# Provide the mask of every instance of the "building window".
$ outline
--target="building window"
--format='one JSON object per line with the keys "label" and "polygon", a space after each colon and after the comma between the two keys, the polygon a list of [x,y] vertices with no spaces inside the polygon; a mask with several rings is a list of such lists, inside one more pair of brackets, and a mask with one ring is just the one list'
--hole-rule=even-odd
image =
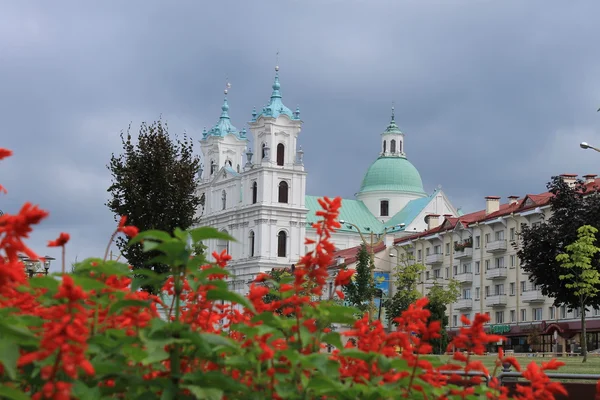
{"label": "building window", "polygon": [[509,233],[509,238],[511,241],[515,240],[515,228],[513,227],[514,228],[510,228]]}
{"label": "building window", "polygon": [[509,294],[512,296],[516,295],[515,294],[515,282],[510,282],[509,288],[510,292]]}
{"label": "building window", "polygon": [[426,271],[426,280],[429,280],[430,278],[430,271]]}
{"label": "building window", "polygon": [[249,253],[250,257],[254,257],[255,255],[255,235],[254,231],[250,231],[249,238]]}
{"label": "building window", "polygon": [[441,278],[441,270],[439,269],[435,269],[434,272],[434,278],[439,279],[437,278]]}
{"label": "building window", "polygon": [[288,203],[288,186],[287,182],[283,181],[282,180],[279,184],[278,199],[279,203]]}
{"label": "building window", "polygon": [[445,269],[445,278],[448,279],[449,279],[450,275],[449,277],[449,269],[447,266]]}
{"label": "building window", "polygon": [[437,245],[435,246],[434,247],[434,254],[439,254],[443,253],[441,251],[441,245]]}
{"label": "building window", "polygon": [[520,281],[520,290],[521,294],[526,291],[525,290],[526,281]]}
{"label": "building window", "polygon": [[277,165],[279,166],[283,166],[284,164],[284,160],[285,146],[281,143],[277,145]]}
{"label": "building window", "polygon": [[479,300],[480,296],[480,287],[476,287],[475,290],[475,299],[478,300]]}
{"label": "building window", "polygon": [[450,254],[450,243],[446,243],[445,246],[445,254],[448,255]]}
{"label": "building window", "polygon": [[560,311],[560,317],[561,319],[565,319],[567,314],[566,306],[562,305],[564,306],[561,306]]}
{"label": "building window", "polygon": [[495,264],[496,268],[503,268],[505,267],[504,262],[504,257],[500,257],[495,259]]}
{"label": "building window", "polygon": [[542,308],[534,308],[533,311],[533,319],[536,321],[541,321],[542,319]]}
{"label": "building window", "polygon": [[256,204],[257,202],[257,183],[255,180],[252,185],[252,204]]}
{"label": "building window", "polygon": [[422,251],[420,248],[417,252],[417,261],[421,261],[422,259]]}
{"label": "building window", "polygon": [[494,286],[494,295],[504,295],[504,285],[502,284],[498,284]]}
{"label": "building window", "polygon": [[528,310],[524,309],[521,309],[521,322],[525,322],[527,319],[527,315],[526,311]]}
{"label": "building window", "polygon": [[401,140],[398,143],[398,152],[401,153],[402,153],[403,150],[402,149],[403,144]]}
{"label": "building window", "polygon": [[396,151],[396,142],[393,138],[390,142],[390,150],[393,155]]}
{"label": "building window", "polygon": [[488,233],[486,233],[484,237],[484,244],[487,245],[490,241],[490,234]]}
{"label": "building window", "polygon": [[540,227],[541,226],[541,222],[535,222],[533,223],[532,224],[532,228],[535,229]]}
{"label": "building window", "polygon": [[500,230],[495,232],[495,240],[504,240],[504,230]]}
{"label": "building window", "polygon": [[383,153],[385,153],[387,151],[386,144],[387,143],[384,139],[383,144]]}
{"label": "building window", "polygon": [[556,318],[556,316],[555,307],[551,306],[549,308],[549,318],[552,320]]}
{"label": "building window", "polygon": [[457,315],[453,315],[452,319],[452,323],[453,327],[457,327],[458,325],[458,319]]}
{"label": "building window", "polygon": [[430,249],[428,246],[426,249],[426,256],[429,256],[430,254]]}
{"label": "building window", "polygon": [[512,268],[516,267],[516,255],[511,255],[510,258],[510,267]]}
{"label": "building window", "polygon": [[504,323],[504,312],[502,311],[497,311],[495,314],[495,320],[496,324],[500,324]]}
{"label": "building window", "polygon": [[467,288],[463,289],[463,299],[471,299],[471,290],[470,288]]}
{"label": "building window", "polygon": [[480,261],[476,261],[475,264],[475,274],[480,274]]}
{"label": "building window", "polygon": [[223,190],[222,193],[222,210],[225,210],[227,205],[227,194],[225,190]]}
{"label": "building window", "polygon": [[490,289],[489,291],[490,287],[489,286],[485,286],[484,291],[486,299],[490,294]]}
{"label": "building window", "polygon": [[490,260],[485,260],[485,269],[487,272],[490,268]]}
{"label": "building window", "polygon": [[458,266],[456,265],[454,266],[453,267],[453,276],[459,275],[458,274]]}
{"label": "building window", "polygon": [[278,248],[277,253],[278,257],[286,257],[287,251],[287,235],[284,231],[280,231],[278,234]]}
{"label": "building window", "polygon": [[510,310],[510,321],[511,323],[516,322],[516,311],[514,310]]}
{"label": "building window", "polygon": [[387,200],[381,200],[380,203],[380,216],[389,216],[389,201]]}
{"label": "building window", "polygon": [[462,265],[462,272],[465,273],[470,273],[472,272],[471,268],[471,264],[469,263],[467,263]]}
{"label": "building window", "polygon": [[481,239],[479,235],[475,237],[475,248],[478,249],[480,248],[480,245]]}

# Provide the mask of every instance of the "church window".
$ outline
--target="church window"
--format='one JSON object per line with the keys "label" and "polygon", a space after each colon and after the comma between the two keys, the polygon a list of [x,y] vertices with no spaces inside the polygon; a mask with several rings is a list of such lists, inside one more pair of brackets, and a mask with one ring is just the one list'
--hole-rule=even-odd
{"label": "church window", "polygon": [[401,153],[403,152],[402,145],[403,147],[403,143],[404,142],[400,141],[398,143],[398,152]]}
{"label": "church window", "polygon": [[264,159],[266,156],[266,143],[263,143],[262,146],[262,155],[261,159]]}
{"label": "church window", "polygon": [[396,142],[393,138],[390,143],[390,149],[391,153],[395,153],[396,151]]}
{"label": "church window", "polygon": [[252,185],[252,204],[256,204],[257,202],[257,183],[255,180]]}
{"label": "church window", "polygon": [[280,231],[278,234],[278,244],[277,253],[278,257],[286,257],[287,249],[287,235],[285,231]]}
{"label": "church window", "polygon": [[383,153],[387,152],[386,151],[386,143],[387,143],[384,139],[383,144]]}
{"label": "church window", "polygon": [[250,231],[249,240],[249,253],[250,257],[254,257],[255,255],[255,235],[254,231]]}
{"label": "church window", "polygon": [[283,181],[282,180],[279,184],[278,191],[278,199],[279,203],[288,203],[288,186],[287,182]]}
{"label": "church window", "polygon": [[211,175],[214,174],[216,167],[216,165],[213,159],[212,161],[211,159],[210,172]]}
{"label": "church window", "polygon": [[222,210],[225,210],[227,205],[227,194],[225,190],[223,190],[222,193]]}
{"label": "church window", "polygon": [[277,165],[279,166],[283,166],[284,164],[284,158],[285,146],[281,143],[277,145]]}
{"label": "church window", "polygon": [[380,205],[380,216],[389,216],[389,201],[387,200],[381,200]]}

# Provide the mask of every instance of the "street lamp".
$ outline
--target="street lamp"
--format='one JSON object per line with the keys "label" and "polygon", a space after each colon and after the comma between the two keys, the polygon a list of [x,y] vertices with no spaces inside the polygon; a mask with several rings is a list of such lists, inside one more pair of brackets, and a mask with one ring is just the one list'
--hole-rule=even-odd
{"label": "street lamp", "polygon": [[[367,242],[360,228],[356,225],[350,222],[343,220],[339,220],[340,224],[346,224],[351,226],[355,228],[358,232],[362,241],[365,246],[369,247],[370,262],[371,278],[374,282],[375,260],[374,247],[377,246],[383,242],[388,231],[397,228],[402,228],[406,225],[403,223],[397,224],[384,229],[381,235],[375,243],[374,240],[374,234],[371,230],[370,235],[370,246]],[[372,320],[372,315],[374,308],[374,297],[376,296],[371,296],[370,300],[370,304],[368,313],[370,322]]]}
{"label": "street lamp", "polygon": [[43,273],[44,275],[48,275],[51,263],[55,258],[48,256],[44,256],[43,259],[33,259],[27,258],[23,256],[20,256],[21,261],[24,263],[27,274],[31,278],[37,273]]}
{"label": "street lamp", "polygon": [[581,149],[590,149],[594,150],[598,152],[600,152],[600,149],[596,148],[597,147],[592,146],[585,142],[580,143],[580,145]]}

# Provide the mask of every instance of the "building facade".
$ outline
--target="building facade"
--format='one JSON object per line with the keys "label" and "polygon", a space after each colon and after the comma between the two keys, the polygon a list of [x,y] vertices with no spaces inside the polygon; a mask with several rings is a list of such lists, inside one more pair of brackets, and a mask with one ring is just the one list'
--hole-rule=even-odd
{"label": "building facade", "polygon": [[[552,195],[547,193],[522,197],[510,196],[502,205],[499,197],[491,196],[485,198],[485,209],[456,218],[450,217],[441,219],[437,216],[431,216],[435,222],[423,233],[396,239],[394,245],[400,257],[404,256],[425,265],[426,269],[421,278],[420,287],[423,294],[435,282],[442,285],[452,279],[460,283],[460,296],[448,309],[450,329],[456,331],[461,325],[462,314],[471,320],[477,312],[490,315],[490,331],[504,335],[509,339],[503,344],[505,348],[517,351],[567,352],[575,350],[580,340],[580,310],[569,310],[565,307],[554,307],[553,299],[545,297],[538,288],[530,282],[529,275],[523,271],[517,253],[519,246],[519,233],[522,225],[535,226],[551,216],[549,201]],[[588,325],[588,338],[589,350],[600,349],[600,310],[589,310],[586,316],[590,319]],[[593,176],[586,176],[590,185],[600,184]],[[575,181],[575,175],[563,175],[563,179]]]}

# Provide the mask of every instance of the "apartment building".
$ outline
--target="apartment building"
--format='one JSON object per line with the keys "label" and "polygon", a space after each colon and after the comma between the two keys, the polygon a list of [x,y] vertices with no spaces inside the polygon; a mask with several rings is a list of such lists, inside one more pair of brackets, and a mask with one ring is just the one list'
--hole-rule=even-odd
{"label": "apartment building", "polygon": [[[533,351],[554,352],[565,352],[574,351],[578,345],[581,331],[580,310],[569,311],[566,307],[554,307],[552,298],[547,298],[530,281],[528,274],[523,271],[517,253],[519,242],[519,233],[522,225],[535,226],[551,216],[549,201],[553,194],[547,192],[535,195],[509,196],[504,203],[497,195],[485,197],[485,209],[457,217],[433,215],[427,215],[428,229],[424,232],[396,239],[394,244],[399,256],[405,255],[426,266],[420,285],[423,294],[434,283],[443,284],[454,278],[460,285],[460,296],[448,309],[450,333],[457,331],[461,324],[461,314],[471,319],[479,312],[490,315],[489,331],[507,336],[507,341],[503,345],[505,349],[513,349],[519,352]],[[600,349],[600,310],[587,310],[588,350]],[[587,185],[600,185],[600,180],[594,175],[585,175]],[[577,175],[562,175],[563,179],[574,183]]]}

